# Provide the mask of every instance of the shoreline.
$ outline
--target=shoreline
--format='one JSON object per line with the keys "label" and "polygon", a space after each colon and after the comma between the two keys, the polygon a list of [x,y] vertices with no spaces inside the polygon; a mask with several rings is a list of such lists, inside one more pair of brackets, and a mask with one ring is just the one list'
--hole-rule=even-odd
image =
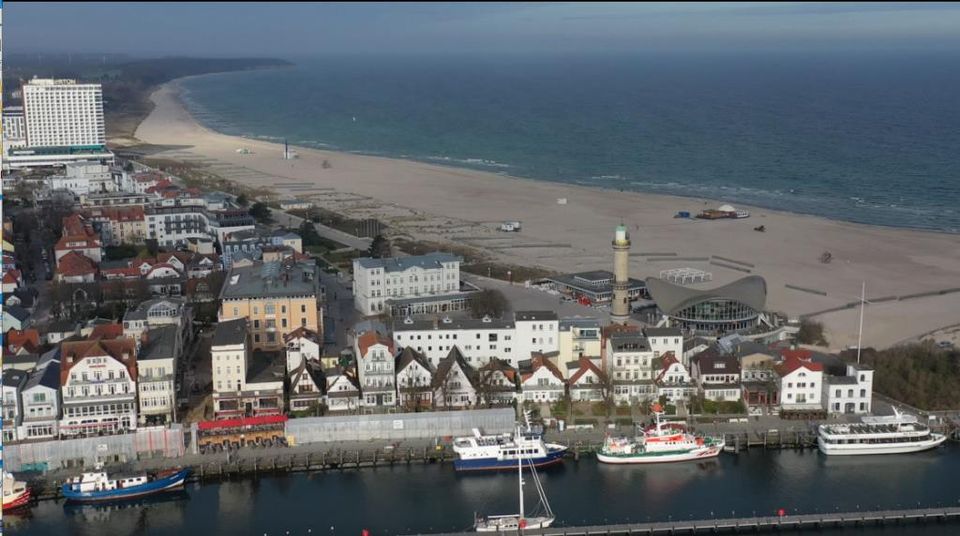
{"label": "shoreline", "polygon": [[[678,210],[695,212],[721,203],[700,197],[684,197],[546,181],[433,163],[296,146],[298,160],[281,160],[282,145],[268,141],[218,133],[198,122],[180,100],[181,78],[163,85],[150,96],[155,108],[136,130],[136,137],[145,143],[186,146],[190,149],[159,152],[156,157],[176,159],[192,158],[243,171],[242,175],[217,174],[235,182],[272,188],[282,197],[313,195],[317,204],[355,217],[380,217],[396,231],[421,239],[469,245],[507,263],[544,266],[562,272],[610,269],[609,234],[620,220],[627,222],[635,243],[631,260],[632,277],[656,276],[659,269],[691,266],[714,273],[714,282],[697,287],[715,287],[755,272],[768,280],[768,310],[782,310],[792,317],[849,303],[866,279],[869,299],[953,288],[960,279],[960,258],[954,233],[846,222],[746,205],[752,217],[742,220],[707,221],[673,219]],[[947,296],[869,305],[864,343],[878,347],[960,321],[960,308],[951,305]],[[842,347],[855,339],[856,313],[848,310],[821,316],[827,325],[831,346]],[[717,255],[738,260],[751,266],[748,274],[709,262]],[[496,233],[494,222],[516,219],[524,221],[523,233]],[[651,262],[637,253],[673,251],[678,263]],[[821,290],[827,297],[788,289],[786,285]],[[817,260],[823,251],[831,251],[835,261],[824,265]],[[255,154],[241,155],[234,151],[241,146],[253,149]],[[879,325],[870,317],[872,312],[882,312]],[[765,234],[752,231],[758,224],[767,227]],[[330,160],[331,169],[321,169],[322,160]]]}

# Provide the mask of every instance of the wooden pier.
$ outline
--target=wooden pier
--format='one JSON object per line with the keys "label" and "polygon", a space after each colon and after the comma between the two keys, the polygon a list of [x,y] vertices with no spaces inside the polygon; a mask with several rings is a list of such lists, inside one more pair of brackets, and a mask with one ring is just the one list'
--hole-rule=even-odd
{"label": "wooden pier", "polygon": [[[534,536],[608,536],[631,535],[661,535],[716,533],[724,532],[729,533],[789,530],[819,530],[833,528],[879,526],[910,524],[943,523],[960,521],[960,506],[931,508],[825,513],[759,517],[665,521],[657,522],[570,527],[553,527],[541,530],[525,530],[524,534]],[[464,532],[458,533],[435,534],[430,536],[467,536],[481,533]]]}

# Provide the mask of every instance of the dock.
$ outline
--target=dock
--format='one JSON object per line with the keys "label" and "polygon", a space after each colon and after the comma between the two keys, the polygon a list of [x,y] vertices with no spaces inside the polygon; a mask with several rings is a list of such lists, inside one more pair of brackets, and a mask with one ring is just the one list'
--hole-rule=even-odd
{"label": "dock", "polygon": [[[940,507],[890,510],[824,513],[757,517],[665,521],[655,522],[586,526],[556,527],[540,530],[525,530],[524,534],[542,536],[596,536],[625,535],[692,534],[725,532],[730,533],[793,530],[817,530],[848,527],[891,526],[911,524],[943,523],[960,521],[960,507]],[[434,534],[428,536],[464,536],[481,534],[473,532]]]}

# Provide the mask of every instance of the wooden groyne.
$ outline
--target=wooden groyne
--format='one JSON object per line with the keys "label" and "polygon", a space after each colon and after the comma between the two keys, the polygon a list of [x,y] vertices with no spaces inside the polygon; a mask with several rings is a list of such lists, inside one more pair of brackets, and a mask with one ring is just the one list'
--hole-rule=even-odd
{"label": "wooden groyne", "polygon": [[[523,534],[543,536],[600,536],[715,533],[722,532],[732,533],[789,530],[820,530],[832,528],[880,526],[955,522],[960,521],[960,507],[939,507],[910,509],[823,513],[759,517],[665,521],[657,522],[568,527],[553,527],[542,530],[526,530]],[[459,533],[436,534],[430,536],[466,536],[480,533],[465,532]]]}

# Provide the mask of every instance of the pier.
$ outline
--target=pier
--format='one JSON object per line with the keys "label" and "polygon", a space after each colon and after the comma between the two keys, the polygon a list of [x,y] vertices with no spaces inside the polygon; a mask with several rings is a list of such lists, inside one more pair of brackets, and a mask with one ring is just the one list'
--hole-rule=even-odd
{"label": "pier", "polygon": [[[587,526],[556,527],[540,530],[526,530],[524,534],[543,536],[586,536],[682,534],[717,533],[721,532],[732,533],[789,530],[820,530],[834,528],[956,522],[960,520],[960,507],[948,507],[825,513],[756,517],[667,521]],[[429,536],[461,536],[479,534],[474,532],[435,534]]]}

